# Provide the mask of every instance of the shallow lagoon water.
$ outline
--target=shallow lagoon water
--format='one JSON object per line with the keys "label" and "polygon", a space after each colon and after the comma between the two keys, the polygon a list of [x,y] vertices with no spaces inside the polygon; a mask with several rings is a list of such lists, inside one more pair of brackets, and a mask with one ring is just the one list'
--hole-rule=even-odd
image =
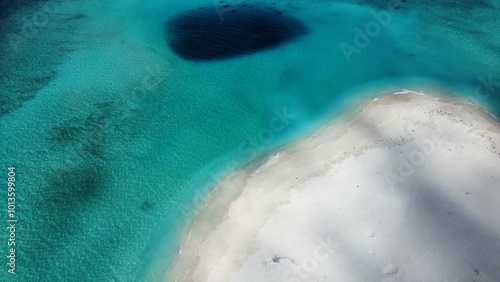
{"label": "shallow lagoon water", "polygon": [[[482,104],[493,114],[500,115],[500,35],[497,31],[499,1],[408,1],[390,5],[384,1],[315,1],[247,2],[272,7],[303,23],[308,28],[308,34],[279,46],[236,57],[212,61],[189,61],[177,55],[165,41],[164,23],[184,12],[203,7],[212,7],[216,11],[224,5],[242,5],[240,1],[222,3],[207,1],[53,1],[14,7],[2,21],[0,72],[1,89],[0,154],[3,170],[14,165],[17,173],[18,259],[15,278],[2,271],[1,281],[160,281],[176,252],[179,233],[212,185],[229,172],[296,138],[306,135],[356,101],[377,93],[404,89],[421,90],[435,89],[454,95],[462,95]],[[363,41],[357,41],[358,27],[364,34],[381,11],[389,13],[391,19]],[[285,127],[272,127],[271,122],[279,120]],[[341,47],[347,44],[352,52],[349,56]],[[8,250],[2,247],[1,256],[6,258]]]}

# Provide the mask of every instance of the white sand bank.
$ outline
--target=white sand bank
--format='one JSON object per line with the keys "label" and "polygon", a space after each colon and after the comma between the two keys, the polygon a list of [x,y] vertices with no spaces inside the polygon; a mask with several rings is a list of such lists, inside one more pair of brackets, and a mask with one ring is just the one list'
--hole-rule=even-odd
{"label": "white sand bank", "polygon": [[282,151],[276,161],[258,172],[244,171],[220,183],[209,200],[207,207],[198,215],[169,280],[184,281],[253,281],[500,281],[500,127],[500,123],[484,113],[458,103],[447,103],[425,96],[406,94],[384,96],[367,107],[361,115],[348,125],[333,124],[307,140],[296,142]]}

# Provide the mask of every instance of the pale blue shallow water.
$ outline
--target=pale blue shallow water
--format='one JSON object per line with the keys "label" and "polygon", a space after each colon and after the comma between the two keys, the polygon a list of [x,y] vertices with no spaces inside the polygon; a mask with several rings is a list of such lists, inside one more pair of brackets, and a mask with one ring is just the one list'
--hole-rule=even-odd
{"label": "pale blue shallow water", "polygon": [[[500,64],[499,1],[401,1],[399,10],[389,9],[387,1],[282,1],[274,5],[308,26],[309,34],[276,48],[216,62],[190,62],[179,57],[168,47],[164,37],[164,22],[178,13],[203,6],[218,9],[211,1],[129,1],[80,1],[26,2],[2,13],[0,40],[0,155],[3,186],[7,184],[7,167],[16,166],[17,249],[16,276],[10,275],[3,261],[0,281],[160,281],[178,247],[176,243],[181,229],[188,221],[198,201],[222,176],[270,150],[305,135],[337,115],[354,102],[373,94],[404,89],[419,90],[435,89],[482,103],[492,114],[500,115]],[[356,28],[364,29],[375,21],[374,14],[386,10],[391,18],[363,42],[355,42]],[[5,245],[0,252],[4,259],[9,253]],[[2,203],[7,203],[7,194],[2,192]],[[346,56],[347,45],[354,53]]]}

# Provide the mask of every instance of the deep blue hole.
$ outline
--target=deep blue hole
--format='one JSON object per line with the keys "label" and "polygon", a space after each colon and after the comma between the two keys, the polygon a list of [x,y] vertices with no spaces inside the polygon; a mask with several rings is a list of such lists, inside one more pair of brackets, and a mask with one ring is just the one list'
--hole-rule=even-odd
{"label": "deep blue hole", "polygon": [[236,57],[272,48],[297,38],[307,33],[308,29],[301,21],[287,15],[282,11],[270,7],[242,4],[235,6],[221,4],[221,6],[202,7],[179,14],[165,24],[166,39],[169,46],[180,56],[188,60],[215,60]]}

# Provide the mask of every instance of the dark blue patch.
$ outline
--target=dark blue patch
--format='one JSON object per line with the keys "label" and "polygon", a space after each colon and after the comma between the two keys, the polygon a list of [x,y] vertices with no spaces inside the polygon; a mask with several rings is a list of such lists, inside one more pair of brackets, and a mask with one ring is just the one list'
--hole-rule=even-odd
{"label": "dark blue patch", "polygon": [[23,8],[37,5],[41,6],[42,5],[46,2],[48,2],[48,0],[42,0],[38,1],[32,0],[0,0],[0,20],[4,20],[15,14],[17,11]]}
{"label": "dark blue patch", "polygon": [[166,32],[166,39],[170,47],[180,56],[188,60],[193,60],[197,61],[222,59],[240,56],[275,47],[306,34],[308,28],[297,19],[287,16],[283,12],[270,7],[248,6],[244,4],[233,6],[227,5],[203,7],[185,12],[166,22],[165,26]]}

